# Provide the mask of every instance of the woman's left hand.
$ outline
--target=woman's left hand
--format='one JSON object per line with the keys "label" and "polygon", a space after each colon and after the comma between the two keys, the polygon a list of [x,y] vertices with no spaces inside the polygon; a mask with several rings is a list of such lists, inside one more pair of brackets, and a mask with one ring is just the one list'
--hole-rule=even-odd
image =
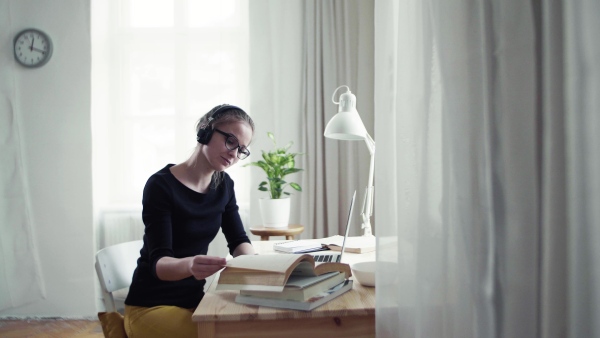
{"label": "woman's left hand", "polygon": [[194,256],[190,262],[189,270],[192,275],[196,279],[200,280],[210,276],[222,269],[226,264],[226,259],[219,257],[202,255]]}

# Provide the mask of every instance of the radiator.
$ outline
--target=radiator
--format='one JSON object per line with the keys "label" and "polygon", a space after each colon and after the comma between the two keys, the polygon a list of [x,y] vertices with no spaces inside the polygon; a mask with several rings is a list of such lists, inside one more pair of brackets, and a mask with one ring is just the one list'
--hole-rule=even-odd
{"label": "radiator", "polygon": [[104,210],[100,212],[99,219],[99,225],[97,231],[97,242],[98,250],[116,244],[131,241],[143,239],[144,227],[141,216],[141,210],[130,209],[132,210]]}

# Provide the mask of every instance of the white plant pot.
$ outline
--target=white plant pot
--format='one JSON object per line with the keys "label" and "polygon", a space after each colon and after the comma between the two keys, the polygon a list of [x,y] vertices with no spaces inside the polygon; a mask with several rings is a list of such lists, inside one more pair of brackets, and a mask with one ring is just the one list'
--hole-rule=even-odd
{"label": "white plant pot", "polygon": [[264,227],[275,228],[283,228],[288,227],[289,223],[290,211],[290,198],[273,199],[267,198],[259,198],[259,204]]}

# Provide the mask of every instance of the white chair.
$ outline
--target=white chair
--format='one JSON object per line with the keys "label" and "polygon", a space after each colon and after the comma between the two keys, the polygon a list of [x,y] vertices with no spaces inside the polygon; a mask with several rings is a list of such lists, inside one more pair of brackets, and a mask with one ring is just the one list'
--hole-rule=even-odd
{"label": "white chair", "polygon": [[107,247],[98,251],[96,255],[96,260],[95,267],[99,280],[105,306],[107,312],[123,312],[124,308],[124,301],[131,283],[133,273],[137,265],[137,260],[139,257],[139,252],[143,245],[143,240],[137,240],[118,244]]}

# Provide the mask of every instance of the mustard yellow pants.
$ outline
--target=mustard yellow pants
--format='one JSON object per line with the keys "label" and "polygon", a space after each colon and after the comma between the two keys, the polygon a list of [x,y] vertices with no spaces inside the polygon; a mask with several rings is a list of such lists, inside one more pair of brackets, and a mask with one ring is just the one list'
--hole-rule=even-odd
{"label": "mustard yellow pants", "polygon": [[192,319],[193,310],[172,306],[141,307],[125,305],[124,324],[128,338],[152,338],[156,337],[165,338],[163,337],[184,338],[197,337],[197,325]]}

